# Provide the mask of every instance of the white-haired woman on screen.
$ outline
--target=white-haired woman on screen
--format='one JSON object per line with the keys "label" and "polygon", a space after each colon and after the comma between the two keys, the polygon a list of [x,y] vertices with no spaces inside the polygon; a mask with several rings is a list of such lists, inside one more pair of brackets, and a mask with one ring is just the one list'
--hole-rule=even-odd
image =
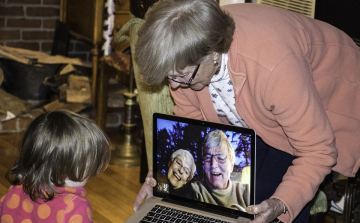
{"label": "white-haired woman on screen", "polygon": [[179,149],[173,152],[168,163],[168,169],[167,176],[164,176],[160,173],[157,174],[157,187],[159,191],[163,191],[175,195],[186,196],[185,190],[184,188],[189,181],[193,179],[196,169],[195,161],[192,155],[189,151],[183,149]]}

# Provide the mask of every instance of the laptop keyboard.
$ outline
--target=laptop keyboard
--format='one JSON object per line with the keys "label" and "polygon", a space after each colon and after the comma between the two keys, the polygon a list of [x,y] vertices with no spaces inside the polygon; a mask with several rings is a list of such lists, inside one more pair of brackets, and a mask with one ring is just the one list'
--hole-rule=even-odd
{"label": "laptop keyboard", "polygon": [[154,222],[157,223],[165,223],[169,222],[174,223],[185,223],[189,222],[194,223],[228,223],[228,222],[196,214],[167,207],[159,205],[157,205],[139,222],[144,223]]}

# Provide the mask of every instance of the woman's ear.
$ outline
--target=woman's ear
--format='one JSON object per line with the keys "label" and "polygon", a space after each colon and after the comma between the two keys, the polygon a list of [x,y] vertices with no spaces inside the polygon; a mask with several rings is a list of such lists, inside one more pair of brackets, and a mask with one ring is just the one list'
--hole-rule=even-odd
{"label": "woman's ear", "polygon": [[213,52],[212,55],[212,59],[216,61],[218,60],[221,54],[216,52]]}

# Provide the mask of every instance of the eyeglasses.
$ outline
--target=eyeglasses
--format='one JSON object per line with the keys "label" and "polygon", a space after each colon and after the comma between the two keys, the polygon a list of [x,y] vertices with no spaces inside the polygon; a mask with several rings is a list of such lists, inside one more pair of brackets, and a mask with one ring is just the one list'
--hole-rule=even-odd
{"label": "eyeglasses", "polygon": [[185,174],[189,176],[190,175],[190,171],[189,168],[185,167],[182,165],[182,161],[180,159],[176,158],[175,157],[175,162],[179,167],[180,165],[180,169],[183,168],[185,173]]}
{"label": "eyeglasses", "polygon": [[210,162],[212,161],[212,157],[216,158],[214,159],[219,163],[225,163],[227,158],[230,157],[231,157],[231,155],[219,154],[211,155],[213,154],[205,154],[207,155],[203,156],[203,160],[206,162]]}
{"label": "eyeglasses", "polygon": [[171,77],[167,76],[168,79],[175,82],[186,85],[191,85],[192,82],[195,77],[200,66],[200,64],[198,64],[192,74],[188,82],[184,82],[178,81],[177,82],[176,77]]}

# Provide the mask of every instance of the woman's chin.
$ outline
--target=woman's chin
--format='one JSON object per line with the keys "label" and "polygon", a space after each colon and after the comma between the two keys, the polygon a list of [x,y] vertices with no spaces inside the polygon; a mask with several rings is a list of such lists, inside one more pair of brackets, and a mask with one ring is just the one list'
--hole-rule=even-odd
{"label": "woman's chin", "polygon": [[203,84],[204,83],[197,83],[192,85],[191,84],[190,88],[195,91],[200,91],[206,87],[204,86],[208,86]]}

